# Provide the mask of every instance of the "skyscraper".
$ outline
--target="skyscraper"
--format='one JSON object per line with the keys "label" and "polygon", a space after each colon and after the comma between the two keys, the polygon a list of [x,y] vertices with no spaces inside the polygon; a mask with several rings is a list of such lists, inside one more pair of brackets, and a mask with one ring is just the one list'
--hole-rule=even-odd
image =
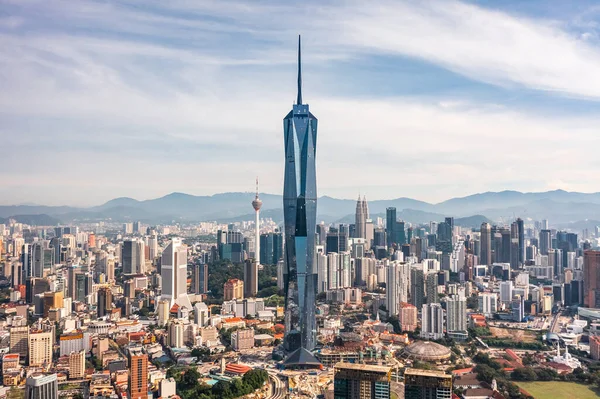
{"label": "skyscraper", "polygon": [[314,266],[315,258],[315,243],[317,196],[315,156],[316,154],[317,120],[309,111],[309,106],[302,103],[301,82],[301,53],[299,36],[298,51],[298,85],[297,100],[292,110],[284,119],[285,166],[283,202],[284,212],[285,240],[284,258],[285,264],[284,289],[285,293],[285,328],[284,347],[289,353],[302,348],[309,351],[314,348],[316,340],[315,302],[317,283],[317,272]]}
{"label": "skyscraper", "polygon": [[443,338],[444,332],[444,311],[439,303],[433,303],[431,304],[426,304],[422,305],[422,328],[420,334],[421,338],[435,340]]}
{"label": "skyscraper", "polygon": [[[260,249],[260,210],[263,202],[259,199],[258,184],[258,177],[256,180],[256,193],[255,198],[252,202],[252,205],[255,211],[255,256],[254,256],[256,264],[260,264],[260,254],[261,256]],[[255,269],[258,270],[258,267]]]}
{"label": "skyscraper", "polygon": [[122,263],[123,274],[137,274],[144,273],[144,266],[145,258],[144,254],[145,250],[143,241],[136,239],[128,239],[123,242],[122,247],[121,261]]}
{"label": "skyscraper", "polygon": [[142,353],[140,349],[134,348],[136,349],[130,349],[129,356],[129,367],[130,371],[129,376],[129,399],[147,399],[148,393],[148,356]]}
{"label": "skyscraper", "polygon": [[593,308],[600,308],[600,251],[593,251],[589,250],[584,252],[584,269],[583,267],[584,274],[583,285],[584,305]]}
{"label": "skyscraper", "polygon": [[480,231],[481,237],[480,242],[481,240],[481,248],[480,265],[491,265],[491,227],[489,223],[482,223]]}
{"label": "skyscraper", "polygon": [[395,243],[397,243],[397,231],[396,208],[394,207],[387,207],[386,210],[386,222],[387,242],[387,246],[390,247]]}
{"label": "skyscraper", "polygon": [[366,238],[366,221],[368,218],[368,210],[366,204],[366,199],[362,200],[359,195],[356,206],[355,217],[355,238]]}
{"label": "skyscraper", "polygon": [[547,229],[543,229],[540,231],[539,238],[539,250],[541,255],[548,255],[548,251],[552,246],[551,231]]}
{"label": "skyscraper", "polygon": [[188,310],[191,310],[191,304],[187,294],[187,246],[183,244],[181,238],[173,238],[163,252],[161,260],[161,268],[162,290],[161,299],[169,299],[171,307],[175,302],[180,306],[186,306]]}
{"label": "skyscraper", "polygon": [[453,295],[446,301],[447,307],[447,331],[450,336],[454,332],[467,332],[467,314],[466,297],[458,295]]}
{"label": "skyscraper", "polygon": [[518,217],[516,221],[517,225],[518,240],[519,250],[519,263],[520,265],[524,264],[525,258],[525,251],[524,230],[524,223],[522,219]]}
{"label": "skyscraper", "polygon": [[256,297],[258,290],[258,264],[255,260],[247,259],[244,264],[244,297],[249,298]]}
{"label": "skyscraper", "polygon": [[387,399],[391,397],[390,389],[391,375],[391,367],[371,365],[347,363],[336,363],[334,371],[334,397],[337,399],[368,399],[372,398],[383,399]]}

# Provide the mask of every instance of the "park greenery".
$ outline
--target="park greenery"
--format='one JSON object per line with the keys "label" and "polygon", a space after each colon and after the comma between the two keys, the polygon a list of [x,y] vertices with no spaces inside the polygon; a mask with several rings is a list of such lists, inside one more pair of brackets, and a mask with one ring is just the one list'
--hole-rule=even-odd
{"label": "park greenery", "polygon": [[264,386],[268,379],[268,373],[264,370],[256,369],[248,371],[242,378],[235,378],[230,381],[220,381],[212,386],[198,382],[201,376],[195,367],[171,367],[167,372],[167,378],[172,378],[176,381],[177,393],[182,399],[231,399],[240,397],[251,393]]}
{"label": "park greenery", "polygon": [[[238,279],[243,280],[244,272],[244,267],[243,263],[233,263],[227,260],[223,260],[209,264],[209,273],[210,277],[208,283],[208,287],[211,294],[210,298],[218,302],[223,300],[223,287],[225,282],[230,279]],[[276,296],[280,293],[277,287],[277,283],[276,279],[277,273],[277,265],[263,265],[263,269],[259,271],[258,286],[259,291],[257,296],[264,298]]]}

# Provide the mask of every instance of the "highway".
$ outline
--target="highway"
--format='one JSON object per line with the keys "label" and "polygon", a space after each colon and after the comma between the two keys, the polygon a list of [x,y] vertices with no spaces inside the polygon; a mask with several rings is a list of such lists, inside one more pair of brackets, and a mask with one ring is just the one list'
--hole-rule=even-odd
{"label": "highway", "polygon": [[286,396],[286,386],[279,378],[276,374],[276,372],[269,371],[269,379],[271,382],[272,391],[272,395],[267,399],[284,399]]}

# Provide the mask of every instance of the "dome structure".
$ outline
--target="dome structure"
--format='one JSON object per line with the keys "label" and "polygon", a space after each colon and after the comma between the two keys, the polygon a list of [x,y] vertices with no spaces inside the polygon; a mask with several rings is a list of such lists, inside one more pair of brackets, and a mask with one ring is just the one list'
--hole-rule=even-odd
{"label": "dome structure", "polygon": [[451,355],[451,350],[445,346],[429,341],[417,341],[404,348],[403,355],[404,357],[416,360],[432,362],[443,361],[449,359]]}

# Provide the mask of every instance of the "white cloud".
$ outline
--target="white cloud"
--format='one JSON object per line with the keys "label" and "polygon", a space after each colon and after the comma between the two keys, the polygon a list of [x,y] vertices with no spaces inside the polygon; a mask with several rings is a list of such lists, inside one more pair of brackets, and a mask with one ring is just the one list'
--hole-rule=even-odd
{"label": "white cloud", "polygon": [[[27,34],[4,30],[0,38],[1,121],[0,138],[10,149],[0,176],[4,182],[0,195],[8,202],[32,201],[28,193],[41,194],[47,203],[96,203],[118,196],[145,198],[178,191],[200,194],[228,191],[251,191],[257,173],[266,192],[281,192],[283,162],[282,121],[294,98],[294,33],[309,31],[304,60],[315,75],[304,76],[309,85],[325,80],[313,65],[337,66],[336,61],[359,56],[366,60],[373,54],[403,55],[422,59],[477,80],[503,85],[517,85],[595,99],[600,93],[600,57],[597,49],[546,23],[454,2],[381,3],[376,7],[359,1],[315,6],[296,12],[287,4],[200,2],[151,3],[155,7],[170,7],[160,15],[106,3],[52,8],[51,18],[64,13],[64,30],[27,10],[17,17],[21,30],[35,21],[40,25]],[[569,187],[593,192],[597,165],[594,142],[599,118],[529,114],[507,104],[492,104],[442,95],[425,98],[403,95],[364,98],[334,96],[336,85],[354,77],[341,75],[310,91],[311,110],[319,118],[318,171],[320,193],[353,198],[359,190],[373,199],[406,196],[432,201],[488,190],[517,189],[532,191],[555,187],[558,182],[569,182]],[[82,36],[80,26],[90,26]],[[195,18],[211,14],[211,20]],[[247,31],[246,39],[235,35]]]}

